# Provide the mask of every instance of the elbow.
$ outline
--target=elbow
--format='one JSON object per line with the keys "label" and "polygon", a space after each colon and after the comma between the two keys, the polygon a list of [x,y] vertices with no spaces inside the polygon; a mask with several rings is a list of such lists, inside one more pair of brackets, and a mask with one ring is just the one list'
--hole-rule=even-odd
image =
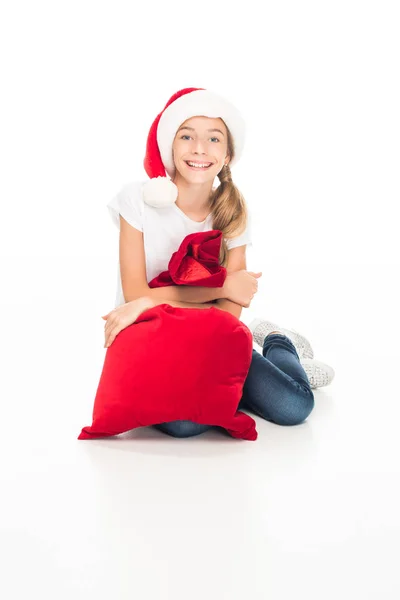
{"label": "elbow", "polygon": [[232,314],[239,319],[240,319],[241,314],[242,310],[242,307],[238,307],[237,309],[232,310],[232,311],[231,315]]}
{"label": "elbow", "polygon": [[243,307],[240,305],[227,299],[220,299],[216,301],[215,306],[220,309],[230,313],[238,319],[240,319],[241,314],[242,310]]}

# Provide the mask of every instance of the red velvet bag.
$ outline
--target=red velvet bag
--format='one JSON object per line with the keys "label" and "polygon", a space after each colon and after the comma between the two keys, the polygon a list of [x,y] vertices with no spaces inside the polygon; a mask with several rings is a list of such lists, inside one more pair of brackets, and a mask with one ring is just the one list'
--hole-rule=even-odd
{"label": "red velvet bag", "polygon": [[204,232],[199,232],[187,235],[182,242],[178,250],[173,253],[168,265],[168,270],[161,273],[155,278],[150,281],[148,285],[152,288],[174,285],[185,285],[209,287],[223,287],[227,274],[226,268],[222,267],[219,263],[219,254],[222,241],[222,232],[219,230],[211,230]]}
{"label": "red velvet bag", "polygon": [[[237,410],[252,358],[253,338],[249,329],[236,317],[215,307],[206,309],[173,307],[165,303],[142,312],[135,322],[121,331],[107,350],[94,404],[92,425],[83,428],[78,439],[89,439],[113,436],[138,427],[178,420],[186,420],[225,428],[232,437],[253,440],[257,439],[256,422],[248,415]],[[222,287],[227,274],[225,268],[220,266],[218,259],[222,236],[219,230],[188,234],[170,260],[168,269],[150,282],[148,287],[160,287],[166,285],[194,285]]]}

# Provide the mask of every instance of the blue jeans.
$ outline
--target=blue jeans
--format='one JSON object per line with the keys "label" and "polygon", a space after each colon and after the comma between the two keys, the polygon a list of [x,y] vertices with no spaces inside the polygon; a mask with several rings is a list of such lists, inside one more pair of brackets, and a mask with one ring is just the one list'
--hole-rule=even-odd
{"label": "blue jeans", "polygon": [[[294,345],[288,337],[278,334],[271,334],[264,339],[262,355],[253,348],[251,365],[246,379],[238,409],[248,409],[257,415],[267,420],[280,425],[296,425],[302,423],[309,415],[314,407],[314,397],[306,374],[300,362],[298,354]],[[220,427],[197,423],[185,420],[177,420],[152,426],[174,437],[190,437],[198,435],[210,429],[224,429]]]}

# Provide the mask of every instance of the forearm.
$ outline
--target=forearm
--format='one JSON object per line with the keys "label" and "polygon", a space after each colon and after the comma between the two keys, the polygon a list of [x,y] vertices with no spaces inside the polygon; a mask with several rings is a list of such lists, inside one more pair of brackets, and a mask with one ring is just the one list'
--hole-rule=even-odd
{"label": "forearm", "polygon": [[193,302],[186,302],[171,300],[164,298],[156,298],[158,299],[151,298],[155,306],[162,304],[167,304],[174,307],[189,308],[197,308],[204,309],[218,306],[212,302],[197,303]]}
{"label": "forearm", "polygon": [[157,301],[160,299],[188,303],[206,303],[218,299],[225,298],[225,291],[224,286],[220,287],[188,286],[190,285],[172,285],[155,288],[148,288],[145,293],[145,295]]}

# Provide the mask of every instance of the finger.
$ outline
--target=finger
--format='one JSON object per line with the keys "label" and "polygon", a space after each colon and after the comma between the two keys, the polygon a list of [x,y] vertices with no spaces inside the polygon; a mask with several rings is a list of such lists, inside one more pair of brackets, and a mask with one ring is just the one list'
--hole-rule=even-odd
{"label": "finger", "polygon": [[111,332],[115,329],[119,331],[121,329],[119,328],[118,330],[118,324],[114,322],[107,322],[106,326],[105,327],[105,339],[107,340],[109,337]]}
{"label": "finger", "polygon": [[117,327],[110,331],[108,335],[105,343],[105,347],[109,347],[114,340],[115,338],[121,330],[121,328]]}
{"label": "finger", "polygon": [[105,347],[109,347],[112,339],[112,337],[111,333],[108,333],[105,338],[104,348]]}
{"label": "finger", "polygon": [[105,325],[104,330],[105,328],[105,333],[109,332],[111,328],[112,329],[114,327],[115,323],[109,319],[108,319]]}
{"label": "finger", "polygon": [[105,336],[105,340],[104,347],[105,347],[109,346],[112,340],[115,339],[115,338],[119,331],[113,330],[108,332],[107,333]]}

